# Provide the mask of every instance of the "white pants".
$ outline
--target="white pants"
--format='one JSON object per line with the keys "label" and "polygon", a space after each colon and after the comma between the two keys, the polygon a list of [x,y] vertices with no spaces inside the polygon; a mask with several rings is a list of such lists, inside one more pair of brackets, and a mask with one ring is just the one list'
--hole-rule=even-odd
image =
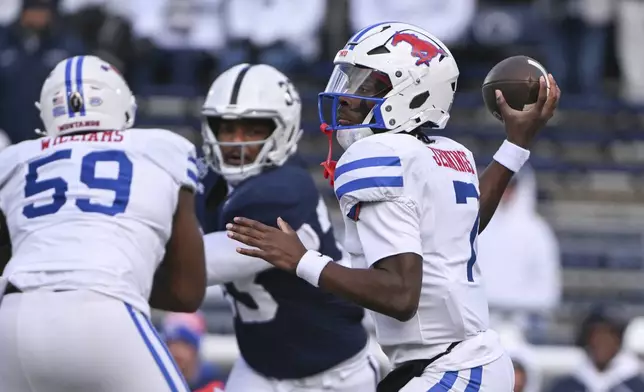
{"label": "white pants", "polygon": [[[376,360],[369,356],[365,348],[361,353],[331,369],[319,374],[302,379],[292,380],[279,380],[267,378],[251,369],[247,363],[240,357],[236,362],[227,381],[225,391],[230,392],[358,392],[374,392],[379,378],[379,365]],[[279,360],[279,353],[276,353],[275,360]]]}
{"label": "white pants", "polygon": [[36,291],[5,296],[0,305],[0,391],[18,392],[184,392],[189,390],[165,346],[147,317],[120,301],[94,292],[77,290],[61,292]]}
{"label": "white pants", "polygon": [[471,369],[449,372],[437,372],[431,370],[431,366],[419,377],[414,378],[401,389],[400,392],[512,392],[514,385],[514,370],[511,360],[508,355],[504,354],[503,356],[489,364]]}

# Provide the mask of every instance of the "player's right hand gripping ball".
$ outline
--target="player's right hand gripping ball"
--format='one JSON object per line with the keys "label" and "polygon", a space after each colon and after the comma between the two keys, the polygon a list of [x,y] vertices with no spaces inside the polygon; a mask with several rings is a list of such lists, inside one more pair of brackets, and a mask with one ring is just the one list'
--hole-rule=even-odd
{"label": "player's right hand gripping ball", "polygon": [[495,94],[495,90],[500,90],[509,106],[513,109],[518,110],[523,110],[527,105],[534,104],[537,100],[539,92],[539,77],[544,76],[548,82],[548,74],[545,68],[537,61],[527,56],[515,56],[506,59],[500,62],[492,68],[484,80],[482,88],[483,99],[488,110],[498,119],[502,121],[502,117],[497,104],[497,100]]}

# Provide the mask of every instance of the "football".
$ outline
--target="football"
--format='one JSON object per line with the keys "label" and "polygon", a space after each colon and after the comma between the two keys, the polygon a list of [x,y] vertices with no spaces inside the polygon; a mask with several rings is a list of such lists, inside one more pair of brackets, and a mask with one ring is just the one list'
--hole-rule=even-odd
{"label": "football", "polygon": [[500,90],[505,98],[510,107],[516,110],[523,110],[527,105],[534,104],[537,100],[539,89],[539,78],[543,76],[547,78],[548,73],[544,67],[538,62],[530,57],[521,55],[510,57],[500,62],[493,67],[487,75],[482,86],[482,93],[485,104],[488,110],[498,119],[502,121],[502,117],[497,105],[495,94],[495,90]]}

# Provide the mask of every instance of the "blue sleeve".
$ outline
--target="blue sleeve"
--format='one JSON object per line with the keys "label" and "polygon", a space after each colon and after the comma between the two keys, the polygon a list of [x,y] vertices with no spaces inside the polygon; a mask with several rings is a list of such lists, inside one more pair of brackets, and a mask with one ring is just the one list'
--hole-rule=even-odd
{"label": "blue sleeve", "polygon": [[243,183],[229,196],[229,200],[225,203],[222,213],[223,222],[227,223],[237,216],[249,218],[271,226],[275,227],[278,216],[284,219],[294,230],[298,230],[303,224],[315,216],[319,195],[314,183],[308,172],[296,167],[284,166],[252,178]]}
{"label": "blue sleeve", "polygon": [[209,171],[202,180],[203,188],[203,192],[196,194],[196,208],[197,216],[203,229],[207,233],[217,230],[218,218],[220,207],[224,200],[227,194],[227,185],[224,179],[216,173]]}

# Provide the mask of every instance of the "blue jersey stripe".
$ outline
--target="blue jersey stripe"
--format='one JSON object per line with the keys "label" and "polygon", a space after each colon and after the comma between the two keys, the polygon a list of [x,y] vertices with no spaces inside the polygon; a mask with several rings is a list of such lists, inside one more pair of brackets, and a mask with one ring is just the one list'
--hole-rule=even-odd
{"label": "blue jersey stripe", "polygon": [[82,99],[82,105],[80,111],[80,116],[86,116],[85,98],[84,100],[83,84],[82,75],[84,56],[78,56],[76,64],[76,78],[77,90],[80,94]]}
{"label": "blue jersey stripe", "polygon": [[71,109],[69,102],[72,92],[72,82],[71,75],[73,58],[69,58],[66,62],[65,69],[65,75],[66,97],[66,103],[68,111],[68,115],[71,119],[76,115]]}
{"label": "blue jersey stripe", "polygon": [[458,376],[458,372],[454,371],[449,371],[451,372],[446,372],[439,382],[431,388],[426,392],[449,392],[455,383]]}
{"label": "blue jersey stripe", "polygon": [[199,168],[197,163],[197,159],[193,157],[188,157],[188,162],[189,160],[187,171],[187,177],[194,181],[196,187],[198,185],[199,181]]}
{"label": "blue jersey stripe", "polygon": [[341,175],[351,171],[363,168],[371,167],[392,166],[401,166],[401,162],[399,157],[395,156],[384,156],[382,157],[372,157],[355,160],[342,165],[336,168],[335,175],[335,180],[336,182]]}
{"label": "blue jersey stripe", "polygon": [[159,355],[154,348],[150,340],[143,329],[143,328],[137,319],[135,314],[135,310],[131,306],[126,304],[126,307],[139,333],[140,334],[158,366],[166,381],[169,387],[172,392],[179,392],[171,377],[168,371],[164,365]]}
{"label": "blue jersey stripe", "polygon": [[336,191],[336,196],[338,200],[345,194],[368,188],[391,187],[403,187],[403,176],[383,176],[381,177],[372,177],[360,178],[349,182],[339,187]]}
{"label": "blue jersey stripe", "polygon": [[189,158],[188,161],[189,161],[188,166],[188,170],[190,170],[194,172],[195,173],[199,173],[199,164],[198,164],[196,159],[193,158]]}
{"label": "blue jersey stripe", "polygon": [[470,380],[464,392],[479,392],[481,387],[483,370],[482,365],[471,369]]}
{"label": "blue jersey stripe", "polygon": [[188,178],[194,181],[195,183],[195,185],[199,183],[199,179],[197,174],[189,169],[187,169],[187,174]]}

